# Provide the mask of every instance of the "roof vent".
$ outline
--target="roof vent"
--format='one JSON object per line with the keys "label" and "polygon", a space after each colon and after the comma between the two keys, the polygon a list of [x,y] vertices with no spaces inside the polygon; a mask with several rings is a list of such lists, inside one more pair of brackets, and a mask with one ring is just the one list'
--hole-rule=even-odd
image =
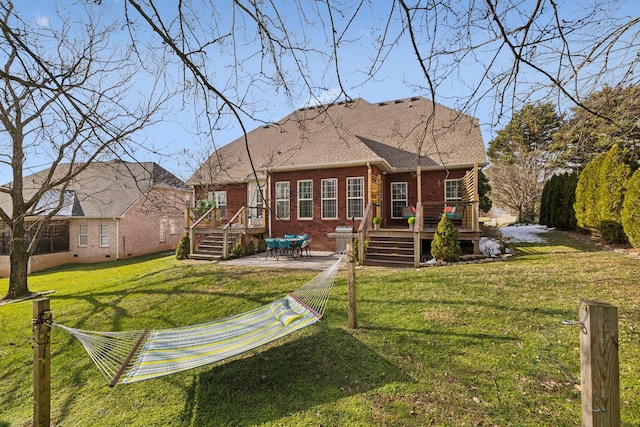
{"label": "roof vent", "polygon": [[384,102],[380,102],[379,101],[378,106],[383,106],[387,104]]}
{"label": "roof vent", "polygon": [[417,101],[418,99],[418,97],[413,97],[412,96],[411,101]]}
{"label": "roof vent", "polygon": [[397,98],[394,102],[394,104],[398,104],[403,102],[402,100],[398,99]]}

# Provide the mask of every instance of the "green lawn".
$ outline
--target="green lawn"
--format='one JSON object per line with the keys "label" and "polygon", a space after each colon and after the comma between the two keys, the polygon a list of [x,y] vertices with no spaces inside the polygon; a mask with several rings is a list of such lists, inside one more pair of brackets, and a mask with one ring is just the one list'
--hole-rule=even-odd
{"label": "green lawn", "polygon": [[[619,306],[621,409],[623,426],[640,426],[640,262],[622,254],[599,250],[568,239],[565,234],[552,232],[547,245],[519,244],[519,255],[511,261],[406,270],[358,269],[358,330],[347,329],[347,272],[340,273],[323,321],[249,355],[188,372],[111,389],[77,341],[62,330],[52,331],[52,417],[58,426],[362,426],[373,425],[396,426],[580,426],[579,328],[560,324],[563,319],[577,319],[579,299],[596,299]],[[305,283],[314,272],[260,270],[253,268],[224,268],[213,263],[180,262],[165,256],[87,266],[71,266],[32,275],[29,284],[32,291],[54,290],[50,297],[56,322],[69,326],[95,330],[155,329],[198,323],[248,310],[268,302]],[[32,416],[31,301],[0,306],[0,427],[28,425]],[[1,279],[0,294],[6,293],[7,279]]]}

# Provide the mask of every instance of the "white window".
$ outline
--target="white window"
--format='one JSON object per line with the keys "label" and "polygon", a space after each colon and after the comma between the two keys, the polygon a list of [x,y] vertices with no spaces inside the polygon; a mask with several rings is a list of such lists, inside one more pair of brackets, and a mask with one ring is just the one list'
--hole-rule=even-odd
{"label": "white window", "polygon": [[347,178],[347,218],[362,218],[364,210],[364,177],[358,177],[356,178]]}
{"label": "white window", "polygon": [[225,220],[227,217],[227,191],[217,191],[213,193],[215,205],[219,210],[220,215],[220,219]]}
{"label": "white window", "polygon": [[88,224],[79,224],[78,231],[78,246],[80,246],[84,247],[88,246]]}
{"label": "white window", "polygon": [[259,215],[262,215],[262,210],[264,207],[264,199],[263,188],[259,188],[261,187],[255,189],[255,206]]}
{"label": "white window", "polygon": [[408,193],[407,188],[407,182],[391,182],[391,200],[392,218],[403,218],[403,208],[408,205],[408,201],[407,197]]}
{"label": "white window", "polygon": [[107,224],[100,224],[99,228],[100,230],[100,247],[109,247],[109,225]]}
{"label": "white window", "polygon": [[281,182],[276,182],[276,215],[277,219],[290,219],[290,185],[289,181],[283,181]]}
{"label": "white window", "polygon": [[169,225],[170,229],[170,233],[171,235],[175,235],[178,234],[179,228],[179,226],[177,220],[173,219],[171,219]]}
{"label": "white window", "polygon": [[449,180],[445,180],[445,200],[450,201],[461,200],[461,179],[451,179]]}
{"label": "white window", "polygon": [[338,196],[337,187],[337,178],[331,179],[323,179],[321,183],[321,187],[322,205],[321,204],[322,215],[321,213],[323,219],[334,219],[338,217],[337,200]]}
{"label": "white window", "polygon": [[166,219],[162,219],[160,222],[159,233],[159,242],[163,243],[164,242],[166,241],[166,231],[167,221]]}
{"label": "white window", "polygon": [[305,180],[301,181],[298,181],[298,219],[312,219],[313,215],[313,201],[312,184],[312,180]]}

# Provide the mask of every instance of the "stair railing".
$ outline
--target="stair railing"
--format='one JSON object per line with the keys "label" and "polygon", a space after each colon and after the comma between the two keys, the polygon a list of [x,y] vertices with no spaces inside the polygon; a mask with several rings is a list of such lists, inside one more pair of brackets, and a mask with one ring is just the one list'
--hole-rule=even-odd
{"label": "stair railing", "polygon": [[247,216],[248,214],[246,206],[242,206],[227,223],[223,225],[222,229],[223,231],[223,255],[222,257],[225,261],[229,256],[229,250],[228,246],[229,238],[229,231],[231,227],[236,221],[240,217],[240,224],[244,226],[243,229],[245,233],[248,226],[248,220]]}
{"label": "stair railing", "polygon": [[360,265],[364,265],[365,252],[365,248],[364,241],[369,238],[370,224],[372,224],[372,221],[374,210],[372,202],[368,202],[364,214],[357,231],[358,235],[358,262]]}

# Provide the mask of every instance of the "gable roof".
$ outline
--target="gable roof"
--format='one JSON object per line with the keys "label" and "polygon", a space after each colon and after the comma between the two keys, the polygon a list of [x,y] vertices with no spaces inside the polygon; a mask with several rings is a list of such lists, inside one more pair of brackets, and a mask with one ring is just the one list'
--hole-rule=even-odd
{"label": "gable roof", "polygon": [[[191,190],[183,181],[154,162],[135,163],[118,160],[113,160],[108,162],[94,162],[70,182],[63,195],[63,207],[56,216],[81,216],[97,218],[118,218],[139,199],[150,190],[157,187],[185,191]],[[43,215],[58,203],[60,196],[60,189],[54,189],[46,192],[34,206],[32,210],[33,214]],[[33,196],[40,188],[50,169],[47,169],[23,178],[25,199]],[[0,204],[9,214],[11,210],[11,204],[7,194],[2,194],[2,200]],[[66,164],[58,166],[54,176],[62,176],[69,166]]]}
{"label": "gable roof", "polygon": [[30,213],[33,215],[46,215],[59,206],[60,202],[60,197],[62,197],[62,208],[58,211],[57,216],[84,216],[84,213],[74,190],[64,190],[61,196],[61,190],[57,189],[53,189],[45,192],[32,208]]}
{"label": "gable roof", "polygon": [[[324,168],[376,164],[386,171],[395,172],[415,170],[417,165],[417,147],[422,144],[420,162],[422,169],[462,168],[471,166],[477,162],[481,167],[487,164],[485,149],[477,119],[436,103],[421,97],[372,104],[363,99],[300,109],[275,123],[257,128],[247,134],[247,142],[256,171],[265,172]],[[215,183],[243,182],[252,178],[252,171],[243,136],[216,151],[187,182],[192,185]]]}

